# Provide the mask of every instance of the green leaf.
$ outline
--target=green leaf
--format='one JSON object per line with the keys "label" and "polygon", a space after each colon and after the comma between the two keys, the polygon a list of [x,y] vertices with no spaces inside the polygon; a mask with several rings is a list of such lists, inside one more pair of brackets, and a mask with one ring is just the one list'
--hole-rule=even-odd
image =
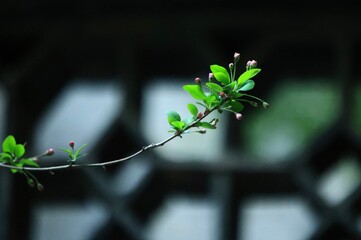
{"label": "green leaf", "polygon": [[193,104],[189,103],[187,106],[189,111],[191,114],[191,115],[196,116],[197,116],[198,112],[198,108]]}
{"label": "green leaf", "polygon": [[85,144],[83,145],[77,149],[77,150],[74,155],[75,155],[76,158],[79,158],[80,156],[80,152],[89,144]]}
{"label": "green leaf", "polygon": [[208,96],[205,100],[204,98],[204,103],[208,106],[208,110],[209,109],[219,104],[220,101],[218,100],[217,96],[213,95]]}
{"label": "green leaf", "polygon": [[209,89],[218,93],[222,92],[223,90],[223,88],[219,85],[215,83],[209,82],[207,82],[206,85]]}
{"label": "green leaf", "polygon": [[236,88],[237,82],[238,81],[234,81],[232,82],[226,86],[223,88],[228,91],[232,91]]}
{"label": "green leaf", "polygon": [[13,153],[14,149],[16,145],[16,141],[14,137],[15,136],[10,135],[6,137],[2,144],[2,151],[4,152]]}
{"label": "green leaf", "polygon": [[20,144],[19,144],[15,145],[15,146],[13,150],[14,150],[14,153],[17,158],[21,158],[24,154],[25,153],[25,149],[24,145]]}
{"label": "green leaf", "polygon": [[254,88],[255,84],[256,83],[252,80],[247,80],[244,84],[243,83],[238,91],[248,91]]}
{"label": "green leaf", "polygon": [[258,68],[254,68],[249,70],[248,70],[244,72],[244,73],[240,75],[237,81],[239,86],[240,85],[241,85],[249,79],[252,78],[258,74],[258,73],[262,70]]}
{"label": "green leaf", "polygon": [[10,163],[13,158],[13,156],[9,153],[3,152],[5,153],[1,153],[0,156],[0,162]]}
{"label": "green leaf", "polygon": [[230,77],[228,72],[227,69],[221,66],[214,64],[215,65],[211,65],[210,68],[212,72],[217,80],[218,81],[226,85],[230,83]]}
{"label": "green leaf", "polygon": [[22,159],[19,161],[20,162],[16,164],[16,166],[23,167],[25,165],[35,167],[39,167],[39,164],[36,162],[30,159]]}
{"label": "green leaf", "polygon": [[170,123],[172,124],[171,125],[175,127],[175,129],[180,131],[181,130],[182,130],[185,125],[186,124],[182,121],[174,121]]}
{"label": "green leaf", "polygon": [[242,111],[244,107],[244,105],[234,100],[230,101],[229,101],[221,108],[224,110],[226,110],[231,112],[238,113]]}
{"label": "green leaf", "polygon": [[180,115],[176,112],[175,111],[171,111],[167,113],[168,119],[168,121],[170,124],[175,121],[180,121],[181,119]]}
{"label": "green leaf", "polygon": [[207,96],[205,95],[203,90],[201,86],[199,85],[185,85],[184,84],[183,89],[189,93],[190,93],[191,96],[196,99],[201,100],[205,99]]}
{"label": "green leaf", "polygon": [[216,129],[216,126],[212,125],[211,123],[205,122],[201,122],[200,126],[204,128],[211,129]]}

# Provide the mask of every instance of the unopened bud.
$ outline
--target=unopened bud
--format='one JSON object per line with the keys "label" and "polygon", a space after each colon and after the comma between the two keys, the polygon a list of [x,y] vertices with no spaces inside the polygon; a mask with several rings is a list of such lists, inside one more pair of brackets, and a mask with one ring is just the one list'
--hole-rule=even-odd
{"label": "unopened bud", "polygon": [[202,129],[197,132],[201,134],[206,134],[206,130],[204,129]]}
{"label": "unopened bud", "polygon": [[215,79],[214,78],[214,74],[213,73],[209,73],[209,78],[208,76],[209,80]]}
{"label": "unopened bud", "polygon": [[263,102],[263,106],[266,110],[267,109],[269,108],[269,104],[267,102]]}
{"label": "unopened bud", "polygon": [[55,149],[51,148],[47,150],[46,155],[49,156],[55,155],[54,154],[54,150]]}
{"label": "unopened bud", "polygon": [[42,184],[38,183],[37,186],[38,191],[43,191],[44,190],[44,186]]}
{"label": "unopened bud", "polygon": [[252,101],[249,103],[254,107],[258,107],[258,102]]}
{"label": "unopened bud", "polygon": [[201,84],[201,80],[198,76],[196,79],[195,77],[195,83],[199,84],[200,82]]}
{"label": "unopened bud", "polygon": [[227,95],[223,92],[220,92],[219,95],[221,98],[225,98],[226,96]]}
{"label": "unopened bud", "polygon": [[237,52],[235,52],[234,55],[234,63],[237,63],[238,62],[240,58],[240,54]]}
{"label": "unopened bud", "polygon": [[257,61],[253,60],[252,60],[250,64],[251,67],[253,68],[257,67],[257,63],[258,65]]}
{"label": "unopened bud", "polygon": [[248,61],[246,65],[246,69],[249,70],[253,68],[257,67],[257,63],[258,65],[257,61],[253,60],[249,60],[251,61]]}
{"label": "unopened bud", "polygon": [[203,112],[198,112],[197,117],[199,119],[200,119],[204,116]]}
{"label": "unopened bud", "polygon": [[234,64],[232,63],[229,64],[229,69],[232,71],[234,67]]}
{"label": "unopened bud", "polygon": [[75,142],[74,141],[70,141],[69,144],[70,147],[73,148],[74,148]]}
{"label": "unopened bud", "polygon": [[243,117],[244,116],[240,113],[236,113],[235,116],[237,120],[241,120]]}
{"label": "unopened bud", "polygon": [[28,177],[27,182],[30,187],[34,187],[35,185],[35,183],[33,179],[29,178]]}

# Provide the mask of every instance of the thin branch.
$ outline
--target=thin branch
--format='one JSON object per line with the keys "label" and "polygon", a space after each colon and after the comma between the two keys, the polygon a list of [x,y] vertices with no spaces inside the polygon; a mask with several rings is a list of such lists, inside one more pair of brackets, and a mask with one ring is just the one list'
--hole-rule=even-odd
{"label": "thin branch", "polygon": [[205,113],[203,117],[197,119],[181,131],[177,132],[170,137],[158,143],[155,143],[144,146],[136,152],[126,157],[114,160],[104,162],[100,163],[76,164],[72,162],[71,163],[64,165],[53,166],[47,167],[19,167],[5,164],[0,162],[0,167],[19,170],[32,171],[52,171],[65,169],[70,168],[94,167],[103,167],[116,164],[133,158],[142,153],[148,150],[156,148],[162,146],[177,137],[181,137],[182,134],[189,129],[196,126],[196,124],[202,120],[219,107],[219,105],[210,110]]}

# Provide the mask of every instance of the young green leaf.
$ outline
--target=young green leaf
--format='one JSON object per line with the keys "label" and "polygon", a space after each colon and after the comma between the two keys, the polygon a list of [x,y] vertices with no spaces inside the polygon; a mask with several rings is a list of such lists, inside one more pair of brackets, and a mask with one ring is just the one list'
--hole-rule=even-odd
{"label": "young green leaf", "polygon": [[244,84],[243,83],[238,91],[248,91],[254,88],[255,84],[256,83],[252,80],[247,80]]}
{"label": "young green leaf", "polygon": [[14,153],[17,158],[21,158],[24,154],[25,153],[25,149],[24,145],[20,144],[16,144],[18,145],[15,145],[14,150],[13,148]]}
{"label": "young green leaf", "polygon": [[201,86],[199,85],[185,85],[184,84],[183,89],[189,93],[190,93],[191,96],[196,99],[201,100],[205,99],[207,96],[205,95],[203,90]]}
{"label": "young green leaf", "polygon": [[180,121],[181,119],[180,115],[176,112],[175,111],[171,111],[167,113],[168,119],[168,121],[170,124],[175,121]]}
{"label": "young green leaf", "polygon": [[231,112],[238,113],[242,111],[244,107],[244,105],[234,100],[226,102],[222,108],[224,110],[230,111]]}
{"label": "young green leaf", "polygon": [[246,81],[251,78],[252,78],[258,74],[258,73],[262,70],[258,68],[254,68],[249,70],[248,70],[244,72],[244,73],[240,75],[237,81],[239,86],[240,86]]}
{"label": "young green leaf", "polygon": [[182,130],[185,125],[186,124],[182,121],[174,121],[170,123],[171,125],[175,127],[175,130],[180,131]]}
{"label": "young green leaf", "polygon": [[14,137],[15,136],[10,135],[6,137],[2,144],[2,151],[4,152],[13,153],[14,149],[16,145],[16,141]]}
{"label": "young green leaf", "polygon": [[77,149],[77,150],[74,155],[75,155],[75,158],[79,158],[81,156],[85,156],[80,154],[83,149],[88,145],[86,144],[85,144],[83,145]]}
{"label": "young green leaf", "polygon": [[230,80],[230,77],[228,72],[227,69],[221,66],[215,64],[210,66],[210,69],[214,75],[214,76],[217,80],[218,81],[226,85],[229,84]]}
{"label": "young green leaf", "polygon": [[204,128],[211,129],[216,129],[216,126],[212,125],[211,123],[205,122],[201,122],[200,126]]}
{"label": "young green leaf", "polygon": [[189,111],[190,112],[192,116],[197,116],[198,112],[198,108],[193,104],[189,103],[187,106]]}
{"label": "young green leaf", "polygon": [[36,162],[30,159],[22,159],[19,161],[20,162],[16,164],[16,166],[22,167],[26,165],[28,166],[35,167],[39,167],[39,164]]}
{"label": "young green leaf", "polygon": [[222,92],[223,90],[223,88],[219,85],[215,83],[209,82],[207,82],[206,85],[209,89],[218,93]]}

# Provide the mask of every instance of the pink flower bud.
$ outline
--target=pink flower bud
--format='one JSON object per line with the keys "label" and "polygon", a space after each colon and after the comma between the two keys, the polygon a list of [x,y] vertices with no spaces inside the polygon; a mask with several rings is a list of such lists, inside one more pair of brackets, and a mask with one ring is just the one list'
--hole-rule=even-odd
{"label": "pink flower bud", "polygon": [[221,98],[225,98],[226,96],[227,95],[223,92],[220,92],[219,95]]}
{"label": "pink flower bud", "polygon": [[250,64],[251,67],[253,68],[257,67],[257,63],[258,65],[257,61],[253,60],[252,60]]}
{"label": "pink flower bud", "polygon": [[75,142],[74,141],[70,141],[69,144],[70,147],[73,148],[74,148]]}
{"label": "pink flower bud", "polygon": [[213,73],[209,73],[209,80],[213,79],[214,78],[214,74]]}
{"label": "pink flower bud", "polygon": [[240,113],[236,113],[235,116],[237,120],[241,120],[243,117],[244,116]]}
{"label": "pink flower bud", "polygon": [[54,154],[54,150],[55,149],[51,148],[47,150],[46,155],[49,156],[55,155]]}
{"label": "pink flower bud", "polygon": [[235,52],[234,55],[234,63],[237,63],[238,62],[240,58],[240,54],[237,52]]}
{"label": "pink flower bud", "polygon": [[203,112],[198,112],[197,117],[199,119],[203,117],[204,116]]}
{"label": "pink flower bud", "polygon": [[195,77],[195,83],[199,84],[200,82],[201,84],[201,80],[198,76],[196,79]]}

